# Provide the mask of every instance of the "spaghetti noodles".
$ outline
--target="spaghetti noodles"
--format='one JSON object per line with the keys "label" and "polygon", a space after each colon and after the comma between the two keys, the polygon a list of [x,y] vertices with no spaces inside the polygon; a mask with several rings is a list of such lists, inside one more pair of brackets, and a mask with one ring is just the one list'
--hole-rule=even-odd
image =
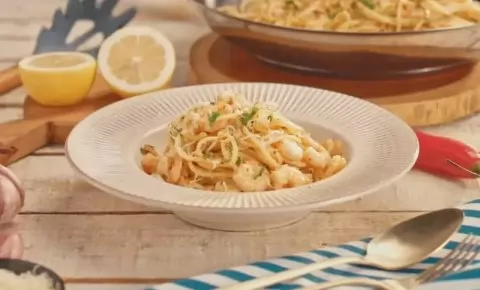
{"label": "spaghetti noodles", "polygon": [[304,129],[291,121],[275,110],[268,104],[249,104],[243,97],[230,92],[225,92],[219,96],[215,102],[203,104],[193,107],[168,125],[168,143],[162,154],[150,145],[143,145],[141,163],[143,171],[149,174],[160,177],[167,182],[187,187],[216,191],[255,192],[289,188],[304,185],[327,178],[337,173],[345,167],[347,163],[342,151],[342,143],[337,140],[328,139],[322,144],[312,139]]}
{"label": "spaghetti noodles", "polygon": [[219,7],[218,10],[232,16],[258,22],[281,26],[313,30],[321,30],[343,32],[390,32],[413,31],[454,27],[469,26],[480,22],[480,6],[476,1],[470,0],[242,0],[238,6],[233,5]]}

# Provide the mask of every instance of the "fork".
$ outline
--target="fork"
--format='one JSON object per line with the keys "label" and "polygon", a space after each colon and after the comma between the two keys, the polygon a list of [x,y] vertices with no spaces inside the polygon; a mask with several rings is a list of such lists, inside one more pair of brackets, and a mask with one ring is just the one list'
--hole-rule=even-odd
{"label": "fork", "polygon": [[314,285],[302,288],[302,290],[318,290],[347,285],[356,285],[373,286],[388,290],[405,290],[412,289],[417,286],[462,269],[474,262],[480,250],[480,240],[469,234],[466,238],[461,241],[454,249],[438,262],[427,269],[419,275],[398,279],[382,280],[384,281],[365,278],[351,278]]}

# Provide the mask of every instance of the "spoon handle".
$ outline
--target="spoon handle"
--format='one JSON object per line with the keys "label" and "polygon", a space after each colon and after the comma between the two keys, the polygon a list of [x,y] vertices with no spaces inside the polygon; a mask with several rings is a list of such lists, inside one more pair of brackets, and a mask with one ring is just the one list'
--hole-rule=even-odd
{"label": "spoon handle", "polygon": [[264,277],[233,285],[233,286],[221,288],[223,290],[251,290],[256,289],[277,283],[311,273],[312,272],[327,268],[341,264],[355,263],[358,264],[367,264],[367,262],[364,258],[360,256],[361,257],[343,257],[331,259],[324,261],[315,263],[302,267],[286,271],[276,274]]}
{"label": "spoon handle", "polygon": [[364,286],[370,286],[386,290],[407,290],[403,287],[399,286],[394,286],[383,282],[383,281],[371,279],[369,278],[360,277],[356,278],[350,278],[337,281],[332,281],[305,287],[300,290],[323,290],[341,286],[355,285]]}

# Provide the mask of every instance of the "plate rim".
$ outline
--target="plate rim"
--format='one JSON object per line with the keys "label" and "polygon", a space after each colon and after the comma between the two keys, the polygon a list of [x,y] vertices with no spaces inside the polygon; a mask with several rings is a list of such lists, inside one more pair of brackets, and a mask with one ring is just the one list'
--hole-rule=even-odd
{"label": "plate rim", "polygon": [[[415,142],[412,142],[412,155],[408,163],[406,163],[403,169],[392,175],[372,185],[366,190],[360,191],[352,194],[326,200],[320,200],[313,202],[309,201],[290,204],[285,204],[270,206],[266,206],[262,204],[244,206],[230,207],[214,205],[197,205],[177,203],[130,193],[118,188],[113,187],[95,178],[78,166],[71,154],[71,150],[70,146],[78,132],[76,131],[97,116],[105,115],[105,109],[108,108],[112,109],[130,102],[148,102],[146,98],[155,99],[156,96],[166,91],[158,91],[145,94],[132,98],[120,100],[94,112],[82,120],[74,127],[69,135],[65,144],[65,151],[68,162],[73,169],[78,174],[88,183],[108,193],[137,203],[150,204],[154,203],[165,208],[175,208],[185,210],[190,209],[212,211],[253,211],[258,212],[263,211],[268,212],[296,208],[296,209],[305,208],[317,208],[347,202],[361,197],[376,191],[389,185],[395,182],[406,174],[413,166],[419,154],[419,145],[413,129],[402,120],[387,110],[379,106],[364,100],[348,95],[332,91],[303,86],[278,83],[256,82],[244,82],[242,83],[230,83],[208,84],[181,87],[169,89],[171,95],[175,94],[175,91],[180,91],[188,89],[191,91],[204,87],[230,87],[234,92],[234,88],[240,86],[279,86],[286,88],[305,90],[307,89],[314,93],[319,93],[331,95],[338,95],[366,103],[375,108],[378,112],[383,111],[382,114],[389,114],[389,117],[396,121],[398,125],[403,125],[404,133],[410,133],[414,138]],[[164,182],[165,190],[179,188],[179,186]],[[302,187],[309,191],[313,191],[316,187],[315,183]],[[190,189],[199,192],[206,192],[212,196],[212,192]],[[292,189],[284,189],[283,192],[290,192]],[[280,192],[280,190],[268,192],[273,193]],[[121,158],[124,162],[128,162],[125,158]],[[242,195],[253,194],[251,193],[242,193]],[[230,193],[237,196],[239,193]]]}

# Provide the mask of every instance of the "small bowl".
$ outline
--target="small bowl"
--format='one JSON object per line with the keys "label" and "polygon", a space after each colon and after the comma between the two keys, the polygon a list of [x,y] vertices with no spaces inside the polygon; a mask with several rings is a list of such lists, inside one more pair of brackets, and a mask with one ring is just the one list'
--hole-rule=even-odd
{"label": "small bowl", "polygon": [[53,282],[55,290],[65,290],[65,282],[61,279],[59,275],[50,269],[42,265],[32,262],[24,260],[14,259],[0,259],[0,269],[7,270],[16,274],[16,275],[20,275],[24,273],[31,272],[35,274],[41,274],[45,273]]}

